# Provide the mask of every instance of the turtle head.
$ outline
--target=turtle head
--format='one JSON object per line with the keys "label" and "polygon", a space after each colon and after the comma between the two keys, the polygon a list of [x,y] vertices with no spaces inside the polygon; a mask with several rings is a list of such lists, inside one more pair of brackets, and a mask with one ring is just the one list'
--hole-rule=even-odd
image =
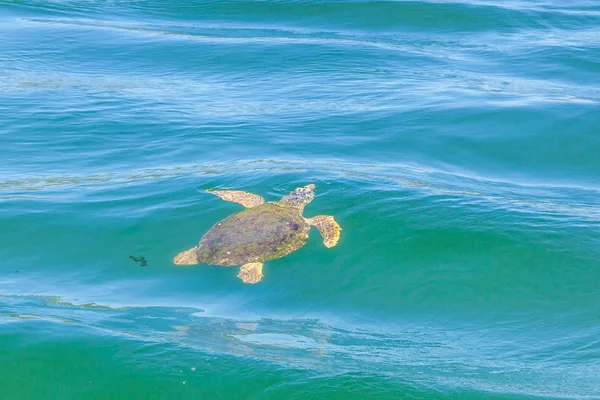
{"label": "turtle head", "polygon": [[315,184],[309,184],[302,187],[300,187],[291,192],[286,196],[283,197],[280,202],[281,205],[298,209],[302,213],[304,206],[312,201],[314,197]]}

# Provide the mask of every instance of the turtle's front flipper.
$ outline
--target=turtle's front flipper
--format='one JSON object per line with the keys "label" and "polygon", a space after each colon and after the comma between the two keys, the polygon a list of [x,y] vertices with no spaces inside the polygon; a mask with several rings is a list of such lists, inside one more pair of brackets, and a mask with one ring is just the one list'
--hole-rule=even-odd
{"label": "turtle's front flipper", "polygon": [[191,265],[198,264],[199,262],[196,250],[197,250],[197,247],[194,247],[194,248],[184,251],[175,256],[174,260],[174,264],[181,265]]}
{"label": "turtle's front flipper", "polygon": [[227,201],[239,203],[240,204],[247,208],[255,207],[264,203],[264,200],[261,196],[254,194],[241,191],[229,190],[207,190],[207,192],[214,194]]}
{"label": "turtle's front flipper", "polygon": [[263,263],[248,263],[241,266],[239,274],[237,275],[244,283],[248,283],[253,284],[258,282],[262,279],[263,275],[262,271]]}
{"label": "turtle's front flipper", "polygon": [[315,216],[315,217],[306,219],[307,223],[317,228],[321,234],[324,240],[324,245],[329,248],[330,248],[336,245],[339,239],[341,228],[332,216]]}

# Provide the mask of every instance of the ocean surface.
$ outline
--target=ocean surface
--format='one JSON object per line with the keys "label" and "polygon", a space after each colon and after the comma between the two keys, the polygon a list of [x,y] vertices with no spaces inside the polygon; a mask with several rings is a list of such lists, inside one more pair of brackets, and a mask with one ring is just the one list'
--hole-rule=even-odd
{"label": "ocean surface", "polygon": [[[287,0],[139,0],[0,0],[0,399],[576,399],[600,399],[600,3],[596,0],[381,1]],[[303,215],[333,215],[343,229],[339,245],[327,250],[314,227],[306,246],[289,255],[265,264],[263,281],[247,286],[237,279],[238,267],[174,266],[172,257],[195,244],[213,224],[244,208],[206,193],[206,189],[242,189],[274,202],[296,187],[315,183],[316,196]],[[146,257],[146,267],[128,257]]]}

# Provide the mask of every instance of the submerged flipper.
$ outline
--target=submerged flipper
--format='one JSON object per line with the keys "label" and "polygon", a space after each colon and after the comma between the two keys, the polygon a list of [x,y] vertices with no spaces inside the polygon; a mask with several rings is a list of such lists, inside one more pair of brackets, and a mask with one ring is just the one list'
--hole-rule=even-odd
{"label": "submerged flipper", "polygon": [[194,248],[184,251],[175,256],[174,260],[174,264],[181,265],[194,265],[199,263],[198,257],[196,252],[197,248],[198,247],[194,247]]}
{"label": "submerged flipper", "polygon": [[248,263],[241,266],[239,274],[237,275],[244,283],[248,283],[253,284],[258,282],[262,279],[263,275],[262,271],[263,263],[259,263]]}
{"label": "submerged flipper", "polygon": [[322,235],[324,244],[326,247],[330,248],[336,245],[339,239],[341,228],[332,216],[314,216],[316,217],[305,219],[309,224],[316,227]]}
{"label": "submerged flipper", "polygon": [[264,200],[261,196],[254,194],[241,191],[229,190],[207,190],[207,192],[214,194],[227,201],[239,203],[240,204],[247,208],[255,207],[264,203]]}

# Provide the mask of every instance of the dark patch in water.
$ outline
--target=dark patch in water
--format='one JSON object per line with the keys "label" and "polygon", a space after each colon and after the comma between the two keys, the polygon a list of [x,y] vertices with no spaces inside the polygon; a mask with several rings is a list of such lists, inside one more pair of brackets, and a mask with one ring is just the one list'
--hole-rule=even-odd
{"label": "dark patch in water", "polygon": [[140,265],[143,266],[147,266],[147,260],[143,257],[137,258],[133,256],[128,256],[135,262],[140,262]]}

